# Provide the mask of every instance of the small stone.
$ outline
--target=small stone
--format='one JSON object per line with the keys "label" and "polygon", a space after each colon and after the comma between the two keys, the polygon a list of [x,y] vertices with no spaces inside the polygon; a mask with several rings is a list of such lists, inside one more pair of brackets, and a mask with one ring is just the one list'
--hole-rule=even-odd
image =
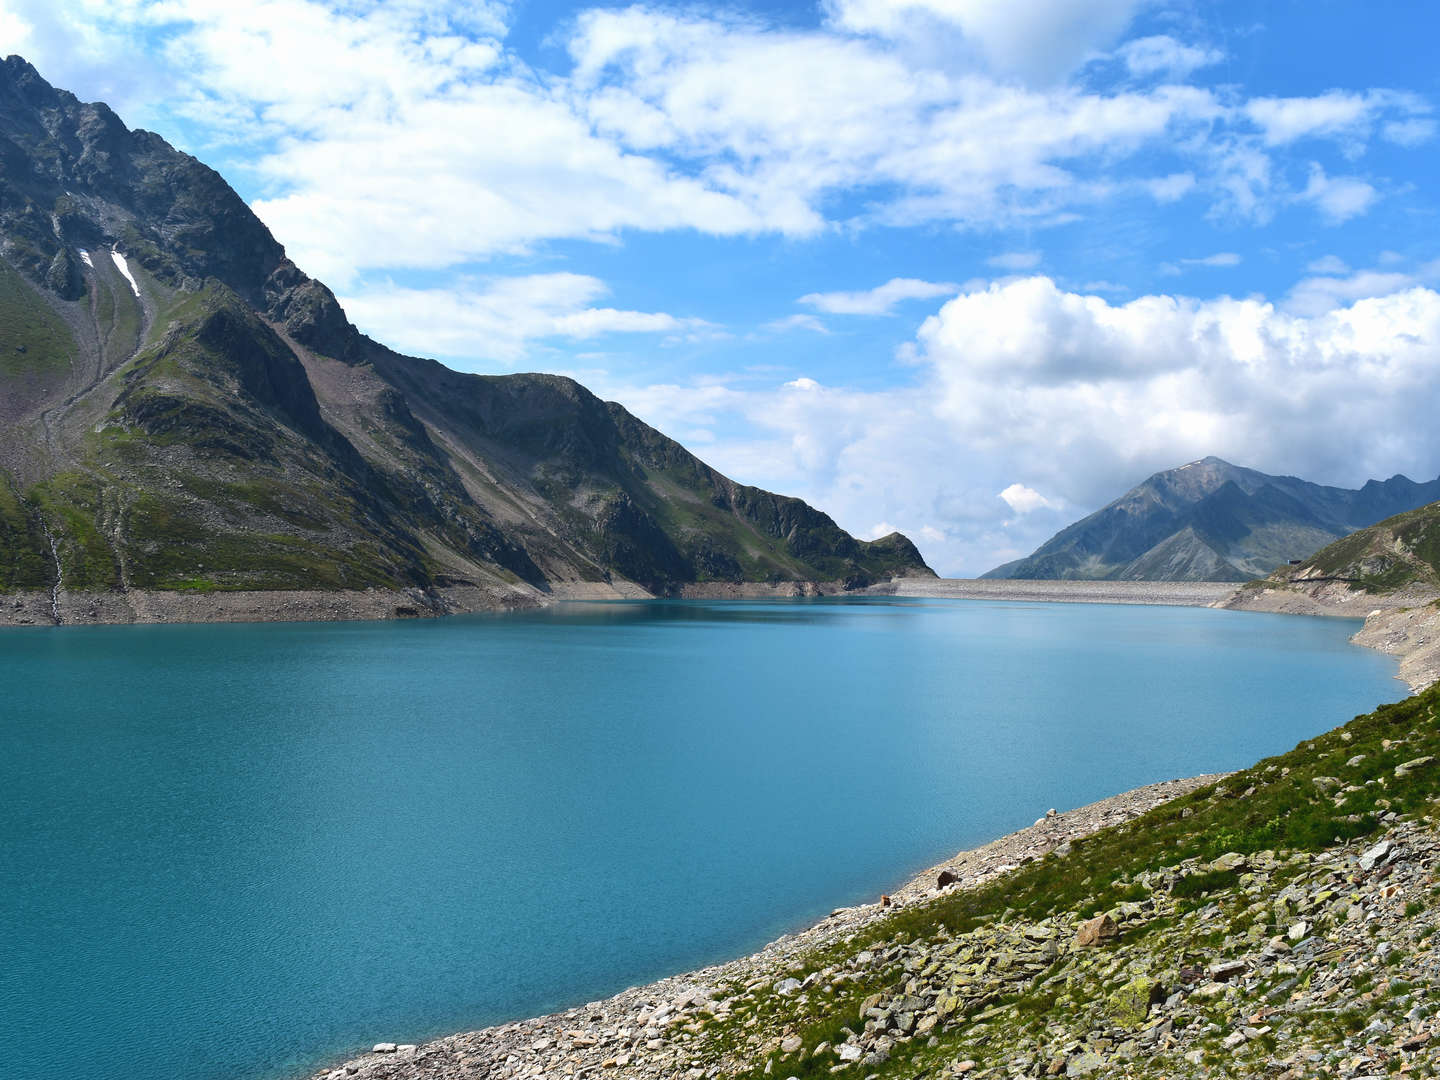
{"label": "small stone", "polygon": [[853,1043],[847,1043],[840,1046],[837,1052],[839,1059],[843,1062],[854,1062],[860,1060],[863,1055],[863,1051],[861,1047]]}
{"label": "small stone", "polygon": [[799,1050],[803,1045],[803,1040],[798,1036],[789,1036],[781,1041],[780,1048],[783,1053],[793,1053]]}
{"label": "small stone", "polygon": [[783,980],[775,986],[776,992],[783,996],[790,996],[798,992],[801,988],[801,981],[792,977]]}
{"label": "small stone", "polygon": [[1432,755],[1427,755],[1406,761],[1394,768],[1394,777],[1401,778],[1408,776],[1411,772],[1431,765],[1436,760]]}
{"label": "small stone", "polygon": [[1292,925],[1289,929],[1287,935],[1292,942],[1298,942],[1305,938],[1309,931],[1310,927],[1308,922],[1301,921]]}
{"label": "small stone", "polygon": [[943,889],[960,881],[959,876],[949,869],[944,869],[939,874],[937,878],[937,888]]}
{"label": "small stone", "polygon": [[374,1044],[372,1052],[377,1054],[384,1053],[394,1053],[397,1049],[397,1044],[392,1042],[383,1042]]}
{"label": "small stone", "polygon": [[1246,1042],[1246,1035],[1241,1031],[1236,1031],[1226,1036],[1222,1041],[1222,1045],[1227,1049],[1233,1049]]}
{"label": "small stone", "polygon": [[1212,871],[1226,872],[1241,869],[1247,865],[1247,859],[1245,855],[1235,852],[1230,852],[1221,856],[1210,863],[1209,868]]}
{"label": "small stone", "polygon": [[957,1075],[963,1075],[973,1070],[976,1066],[976,1061],[967,1059],[956,1063],[952,1068],[952,1072]]}

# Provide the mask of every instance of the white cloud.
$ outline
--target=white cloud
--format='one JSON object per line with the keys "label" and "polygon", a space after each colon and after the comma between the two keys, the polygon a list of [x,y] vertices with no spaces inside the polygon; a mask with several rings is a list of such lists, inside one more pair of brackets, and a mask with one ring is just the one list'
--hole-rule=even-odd
{"label": "white cloud", "polygon": [[782,333],[791,331],[800,330],[827,335],[831,332],[820,319],[813,315],[802,313],[797,313],[786,317],[768,322],[762,325],[761,330],[773,333]]}
{"label": "white cloud", "polygon": [[1367,211],[1379,196],[1378,191],[1367,182],[1352,176],[1329,177],[1318,163],[1312,163],[1307,187],[1296,196],[1297,201],[1314,203],[1329,224],[1340,224]]}
{"label": "white cloud", "polygon": [[1164,177],[1148,179],[1141,182],[1142,186],[1158,203],[1173,203],[1195,189],[1197,183],[1195,175],[1188,173],[1174,173]]}
{"label": "white cloud", "polygon": [[873,289],[855,292],[810,293],[799,298],[798,302],[815,308],[829,314],[852,315],[889,315],[897,304],[911,300],[930,299],[955,293],[960,286],[950,283],[939,283],[907,278],[895,278]]}
{"label": "white cloud", "polygon": [[[1105,91],[1064,79],[1074,66],[1110,48],[1143,4],[1128,0],[836,0],[824,25],[806,30],[780,28],[749,16],[642,7],[585,9],[554,38],[572,62],[570,71],[538,71],[505,44],[507,5],[356,0],[337,7],[312,0],[168,3],[19,0],[5,26],[91,86],[98,58],[137,57],[122,70],[167,90],[148,99],[171,101],[207,157],[237,145],[264,191],[255,206],[304,268],[347,290],[376,270],[453,267],[566,239],[614,242],[633,230],[809,237],[833,228],[944,223],[967,229],[1052,227],[1141,191],[1162,204],[1199,193],[1221,212],[1263,222],[1288,196],[1275,160],[1302,135],[1324,134],[1354,151],[1375,133],[1410,146],[1428,136],[1430,106],[1413,94],[1382,90],[1259,100],[1174,84]],[[1212,52],[1153,35],[1123,49],[1135,70],[1180,72]],[[1332,219],[1355,213],[1367,181],[1355,175],[1313,198]]]}
{"label": "white cloud", "polygon": [[1017,482],[1010,485],[1000,492],[998,497],[1005,501],[1016,514],[1024,515],[1040,509],[1058,509],[1058,504],[1044,496],[1034,489]]}
{"label": "white cloud", "polygon": [[1118,53],[1132,74],[1141,77],[1164,75],[1174,78],[1183,78],[1198,69],[1218,63],[1224,59],[1224,53],[1218,50],[1185,45],[1166,35],[1157,35],[1131,40],[1119,49]]}
{"label": "white cloud", "polygon": [[1016,74],[1038,83],[1058,82],[1089,57],[1109,47],[1129,24],[1142,0],[832,0],[828,7],[835,24],[849,30],[898,38],[913,38],[934,34],[937,28],[952,27],[997,71]]}
{"label": "white cloud", "polygon": [[[1330,273],[1303,279],[1294,286],[1285,299],[1283,307],[1291,313],[1308,316],[1317,316],[1345,304],[1362,299],[1386,296],[1408,289],[1418,284],[1416,277],[1408,273],[1367,270],[1349,274],[1343,263],[1339,263],[1341,268]],[[1315,271],[1317,266],[1313,263],[1310,270]],[[1328,259],[1316,262],[1328,263]]]}
{"label": "white cloud", "polygon": [[999,254],[986,258],[986,264],[997,269],[1013,271],[1032,270],[1041,263],[1043,257],[1041,252],[1030,251],[1026,252],[1012,252]]}
{"label": "white cloud", "polygon": [[1242,258],[1237,252],[1219,252],[1208,256],[1200,257],[1183,258],[1164,264],[1160,267],[1161,273],[1172,276],[1182,274],[1187,267],[1212,268],[1230,268],[1240,265]]}
{"label": "white cloud", "polygon": [[1333,254],[1329,254],[1311,261],[1307,266],[1308,272],[1320,274],[1345,274],[1349,272],[1349,267],[1344,260]]}
{"label": "white cloud", "polygon": [[1402,144],[1413,144],[1429,138],[1433,131],[1429,104],[1414,94],[1387,90],[1371,90],[1364,93],[1333,90],[1313,97],[1256,98],[1243,105],[1243,112],[1261,129],[1265,143],[1270,146],[1280,146],[1304,138],[1327,138],[1339,140],[1357,151],[1383,117],[1389,117],[1382,128],[1385,137]]}
{"label": "white cloud", "polygon": [[1210,454],[1272,472],[1351,486],[1402,470],[1417,478],[1432,478],[1440,464],[1440,430],[1433,422],[1433,404],[1440,389],[1440,292],[1414,286],[1301,314],[1260,300],[1149,295],[1121,305],[1066,291],[1047,278],[1033,277],[971,289],[944,304],[916,335],[916,383],[882,392],[823,386],[808,378],[773,390],[674,386],[661,393],[609,383],[604,390],[665,430],[685,430],[694,415],[732,417],[748,433],[737,437],[733,421],[705,456],[737,479],[803,496],[855,531],[879,521],[907,532],[941,573],[977,573],[1037,547],[1068,515],[1031,500],[1026,490],[1078,516],[1107,502],[1152,472]]}
{"label": "white cloud", "polygon": [[1383,135],[1387,140],[1404,147],[1414,147],[1428,141],[1435,136],[1436,124],[1434,120],[1427,118],[1408,118],[1410,119],[1390,121],[1384,124],[1381,130]]}
{"label": "white cloud", "polygon": [[569,273],[550,273],[467,282],[449,289],[412,289],[390,284],[369,287],[340,299],[359,328],[395,347],[423,355],[435,355],[475,362],[491,361],[511,365],[525,357],[529,343],[551,339],[584,341],[615,333],[682,335],[715,330],[707,321],[656,312],[643,312],[593,306],[609,290],[595,277]]}

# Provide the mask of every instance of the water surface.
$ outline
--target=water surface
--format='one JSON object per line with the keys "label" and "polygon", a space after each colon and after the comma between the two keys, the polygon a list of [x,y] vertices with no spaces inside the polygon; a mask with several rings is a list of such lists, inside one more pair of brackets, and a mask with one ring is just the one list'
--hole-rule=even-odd
{"label": "water surface", "polygon": [[1243,766],[1404,693],[1389,658],[1345,643],[1356,622],[1195,609],[874,599],[797,602],[661,602],[571,605],[539,613],[420,622],[21,629],[0,632],[0,1073],[14,1080],[104,1077],[113,1080],[264,1080],[291,1075],[382,1040],[411,1041],[598,998],[638,982],[741,954],[842,904],[864,901],[956,850],[1028,823],[1051,806],[1067,808],[1147,782]]}

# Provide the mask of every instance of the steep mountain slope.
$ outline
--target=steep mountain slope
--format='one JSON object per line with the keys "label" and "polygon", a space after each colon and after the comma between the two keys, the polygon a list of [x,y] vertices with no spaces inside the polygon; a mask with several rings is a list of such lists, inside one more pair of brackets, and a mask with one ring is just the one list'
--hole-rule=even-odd
{"label": "steep mountain slope", "polygon": [[898,574],[931,574],[913,545],[899,534],[866,544],[805,503],[734,483],[614,403],[603,403],[574,381],[546,375],[470,376],[394,352],[356,332],[327,287],[305,276],[220,175],[148,132],[128,130],[110,110],[50,87],[26,61],[13,56],[0,65],[0,493],[0,589],[104,592],[476,587],[492,596],[541,594],[561,583],[606,582],[664,592],[695,582],[843,582],[853,587]]}
{"label": "steep mountain slope", "polygon": [[1099,511],[1067,527],[1028,557],[988,571],[986,578],[1246,581],[1266,574],[1384,516],[1440,499],[1440,478],[1420,485],[1400,475],[1382,482],[1373,480],[1357,490],[1321,486],[1292,477],[1271,476],[1211,457],[1154,475]]}

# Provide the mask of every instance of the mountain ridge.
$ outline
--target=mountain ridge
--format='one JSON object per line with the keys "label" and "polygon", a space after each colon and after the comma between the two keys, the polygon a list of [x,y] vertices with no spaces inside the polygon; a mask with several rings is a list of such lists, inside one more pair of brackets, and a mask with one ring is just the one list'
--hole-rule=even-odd
{"label": "mountain ridge", "polygon": [[1352,490],[1319,485],[1291,476],[1271,476],[1212,456],[1154,474],[1112,502],[1060,531],[1028,557],[998,566],[982,576],[992,578],[1132,580],[1207,580],[1245,582],[1265,575],[1383,517],[1440,499],[1440,479],[1421,484],[1399,475]]}
{"label": "mountain ridge", "polygon": [[508,599],[542,598],[556,586],[607,584],[663,595],[690,586],[832,582],[856,588],[896,575],[933,573],[903,535],[859,542],[805,502],[732,481],[638,418],[561,375],[464,375],[431,360],[404,356],[358,332],[326,285],[307,276],[218,173],[149,132],[129,130],[109,108],[52,87],[21,57],[0,62],[0,329],[0,490],[0,590],[217,592],[296,589],[426,591],[465,586]]}

